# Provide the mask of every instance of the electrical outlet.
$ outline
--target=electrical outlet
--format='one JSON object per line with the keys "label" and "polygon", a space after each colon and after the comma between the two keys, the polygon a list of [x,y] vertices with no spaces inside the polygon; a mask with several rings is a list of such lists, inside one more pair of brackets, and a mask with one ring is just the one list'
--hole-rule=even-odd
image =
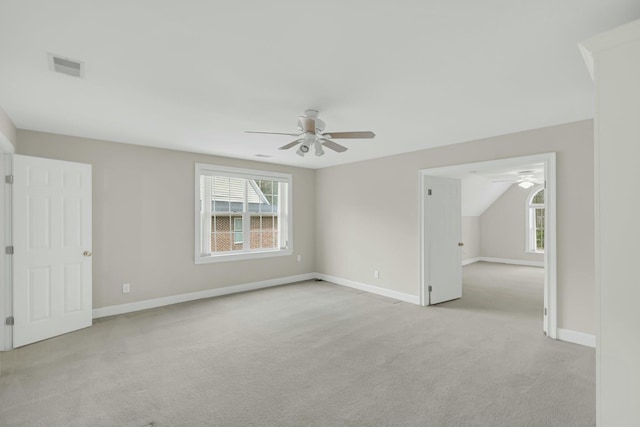
{"label": "electrical outlet", "polygon": [[124,283],[122,286],[122,293],[129,293],[130,291],[130,284],[128,283]]}
{"label": "electrical outlet", "polygon": [[379,279],[379,272],[378,270],[374,270],[373,275],[375,279]]}
{"label": "electrical outlet", "polygon": [[302,261],[302,255],[298,254],[297,257],[297,261],[300,262]]}

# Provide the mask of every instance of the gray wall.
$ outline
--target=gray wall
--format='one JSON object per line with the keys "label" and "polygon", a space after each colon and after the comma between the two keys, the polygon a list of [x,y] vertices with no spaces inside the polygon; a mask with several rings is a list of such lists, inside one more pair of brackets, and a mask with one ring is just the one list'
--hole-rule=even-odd
{"label": "gray wall", "polygon": [[[17,153],[21,154],[86,163],[93,165],[93,304],[95,308],[301,274],[314,272],[315,174],[313,170],[231,159],[30,131],[19,130]],[[198,162],[293,173],[294,255],[246,261],[237,261],[198,265],[194,265],[194,165]],[[126,282],[131,284],[131,294],[121,294],[121,285]],[[302,254],[302,262],[297,262],[296,254]]]}
{"label": "gray wall", "polygon": [[[594,333],[594,286],[593,179],[593,122],[589,120],[388,157],[317,170],[316,176],[316,234],[317,272],[413,295],[419,295],[420,267],[419,170],[429,168],[551,152],[557,152],[557,179],[558,323],[558,327],[589,333]],[[373,279],[372,270],[380,270],[380,280]]]}
{"label": "gray wall", "polygon": [[514,184],[493,203],[480,217],[480,252],[482,257],[486,257],[530,261],[544,262],[544,253],[530,253],[525,251],[526,245],[526,203],[532,189],[523,189]]}
{"label": "gray wall", "polygon": [[480,246],[480,216],[463,216],[461,223],[461,231],[462,241],[464,244],[462,251],[462,261],[466,260],[481,257]]}

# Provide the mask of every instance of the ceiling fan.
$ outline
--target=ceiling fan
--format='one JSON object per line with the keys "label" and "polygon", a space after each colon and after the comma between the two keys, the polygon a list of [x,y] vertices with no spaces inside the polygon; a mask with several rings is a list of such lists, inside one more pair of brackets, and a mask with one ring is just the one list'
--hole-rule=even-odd
{"label": "ceiling fan", "polygon": [[348,148],[331,140],[334,139],[367,139],[374,138],[375,134],[370,131],[332,132],[323,133],[325,126],[325,122],[318,118],[318,111],[310,109],[304,112],[304,115],[298,117],[298,133],[261,132],[257,131],[246,131],[246,133],[264,134],[285,135],[295,136],[300,138],[278,148],[281,150],[287,150],[299,144],[301,144],[295,153],[303,157],[313,147],[315,150],[315,156],[322,156],[324,153],[323,146],[339,153],[346,151]]}
{"label": "ceiling fan", "polygon": [[540,185],[545,181],[537,176],[533,171],[520,171],[517,176],[512,178],[506,179],[496,180],[492,180],[492,182],[509,182],[518,184],[522,188],[527,189],[532,187],[535,185]]}

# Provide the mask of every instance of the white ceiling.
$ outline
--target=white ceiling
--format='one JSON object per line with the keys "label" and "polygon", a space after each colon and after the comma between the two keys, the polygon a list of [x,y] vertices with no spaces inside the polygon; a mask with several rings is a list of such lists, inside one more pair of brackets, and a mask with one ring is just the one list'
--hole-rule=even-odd
{"label": "white ceiling", "polygon": [[[518,158],[496,161],[457,165],[453,167],[445,167],[429,171],[429,175],[447,177],[461,180],[462,206],[462,216],[479,216],[499,198],[505,192],[521,178],[525,176],[534,183],[539,184],[543,183],[545,178],[544,163],[539,161],[518,163]],[[530,190],[521,189],[526,192]]]}
{"label": "white ceiling", "polygon": [[[0,105],[20,128],[315,168],[323,167],[584,119],[592,117],[593,85],[576,44],[594,34],[640,17],[639,0],[490,0],[310,1],[80,0],[0,0]],[[308,108],[318,109],[328,131],[373,130],[378,136],[373,140],[340,140],[350,148],[346,153],[327,152],[322,158],[296,156],[294,150],[280,151],[276,149],[293,138],[285,136],[248,135],[243,130],[294,132],[298,115]],[[77,79],[49,71],[47,52],[85,61],[86,77]],[[266,159],[255,158],[256,153],[273,156]]]}

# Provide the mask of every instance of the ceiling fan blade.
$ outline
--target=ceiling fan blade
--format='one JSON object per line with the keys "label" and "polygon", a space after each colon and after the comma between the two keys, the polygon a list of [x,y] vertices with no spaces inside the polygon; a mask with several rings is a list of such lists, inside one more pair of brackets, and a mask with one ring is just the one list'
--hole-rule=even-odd
{"label": "ceiling fan blade", "polygon": [[322,135],[324,137],[335,139],[348,138],[375,138],[375,133],[368,131],[355,131],[353,132],[329,132]]}
{"label": "ceiling fan blade", "polygon": [[330,140],[324,138],[319,140],[322,142],[322,145],[330,149],[340,153],[341,152],[347,151],[347,147],[341,145]]}
{"label": "ceiling fan blade", "polygon": [[292,142],[283,146],[279,147],[279,150],[284,150],[289,149],[300,143],[305,139],[303,138],[304,139],[299,139]]}
{"label": "ceiling fan blade", "polygon": [[316,134],[316,127],[315,118],[303,116],[299,117],[302,128],[302,129],[305,133]]}
{"label": "ceiling fan blade", "polygon": [[298,133],[288,133],[270,132],[251,131],[245,131],[245,133],[262,134],[284,135],[293,136],[299,136],[302,134]]}

